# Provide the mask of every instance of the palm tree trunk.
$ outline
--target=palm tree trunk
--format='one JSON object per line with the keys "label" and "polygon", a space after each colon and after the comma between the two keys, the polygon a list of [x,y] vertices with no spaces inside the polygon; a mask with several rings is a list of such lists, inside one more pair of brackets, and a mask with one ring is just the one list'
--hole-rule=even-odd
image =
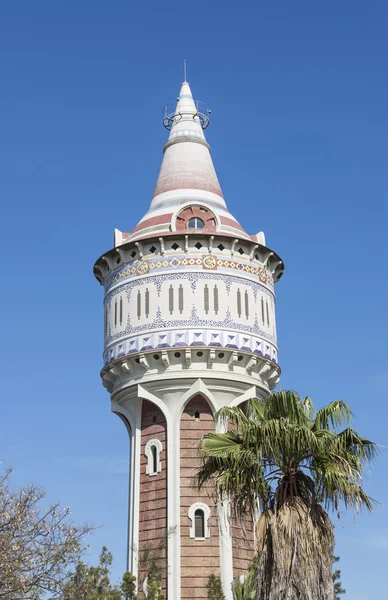
{"label": "palm tree trunk", "polygon": [[261,549],[258,560],[257,571],[257,600],[334,600],[334,589],[332,575],[331,553],[333,545],[333,529],[329,518],[320,506],[308,508],[296,498],[282,507],[277,514],[266,515],[265,533],[261,542]]}

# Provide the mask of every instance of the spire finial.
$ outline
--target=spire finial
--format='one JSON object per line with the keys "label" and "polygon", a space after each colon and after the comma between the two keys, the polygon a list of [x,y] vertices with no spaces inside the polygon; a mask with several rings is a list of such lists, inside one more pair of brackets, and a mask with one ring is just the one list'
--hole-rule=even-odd
{"label": "spire finial", "polygon": [[184,59],[184,82],[187,82],[187,70],[186,59]]}

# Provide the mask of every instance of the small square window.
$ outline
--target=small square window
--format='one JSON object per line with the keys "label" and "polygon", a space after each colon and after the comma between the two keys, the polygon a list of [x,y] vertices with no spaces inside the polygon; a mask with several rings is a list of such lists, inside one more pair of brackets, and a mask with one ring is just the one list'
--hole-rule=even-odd
{"label": "small square window", "polygon": [[133,252],[132,250],[131,257],[134,258],[135,258],[136,254],[137,254],[135,250]]}
{"label": "small square window", "polygon": [[179,246],[177,243],[173,243],[175,244],[172,244],[171,248],[174,250],[176,250],[180,247]]}
{"label": "small square window", "polygon": [[202,248],[204,246],[199,242],[198,241],[195,245],[195,246],[198,250]]}
{"label": "small square window", "polygon": [[238,251],[240,255],[244,254],[244,250],[240,247],[238,250]]}
{"label": "small square window", "polygon": [[150,253],[155,253],[156,249],[156,248],[153,244],[150,249],[149,248]]}
{"label": "small square window", "polygon": [[225,249],[225,246],[222,244],[220,244],[219,243],[218,248],[221,252]]}

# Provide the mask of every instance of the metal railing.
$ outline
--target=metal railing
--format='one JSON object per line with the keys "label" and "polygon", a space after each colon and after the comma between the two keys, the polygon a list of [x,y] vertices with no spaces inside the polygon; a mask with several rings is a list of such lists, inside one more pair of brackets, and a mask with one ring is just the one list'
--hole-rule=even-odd
{"label": "metal railing", "polygon": [[178,123],[181,119],[192,120],[198,119],[203,130],[209,126],[211,110],[202,102],[197,100],[193,100],[197,111],[193,116],[192,112],[185,112],[184,108],[177,111],[176,109],[176,105],[171,104],[164,106],[163,120],[163,124],[166,129],[170,130],[174,124]]}

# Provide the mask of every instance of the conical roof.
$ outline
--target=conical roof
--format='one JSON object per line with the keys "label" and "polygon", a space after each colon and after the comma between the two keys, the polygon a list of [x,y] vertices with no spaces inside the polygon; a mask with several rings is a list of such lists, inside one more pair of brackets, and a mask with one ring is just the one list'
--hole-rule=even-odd
{"label": "conical roof", "polygon": [[175,219],[180,211],[190,206],[201,206],[213,213],[217,224],[216,232],[240,238],[252,239],[244,230],[227,209],[211,156],[210,147],[206,140],[202,126],[200,113],[194,100],[188,82],[184,81],[181,87],[175,111],[170,117],[170,133],[163,152],[163,157],[151,204],[149,209],[132,233],[122,235],[122,243],[157,235],[167,235],[175,232]]}

